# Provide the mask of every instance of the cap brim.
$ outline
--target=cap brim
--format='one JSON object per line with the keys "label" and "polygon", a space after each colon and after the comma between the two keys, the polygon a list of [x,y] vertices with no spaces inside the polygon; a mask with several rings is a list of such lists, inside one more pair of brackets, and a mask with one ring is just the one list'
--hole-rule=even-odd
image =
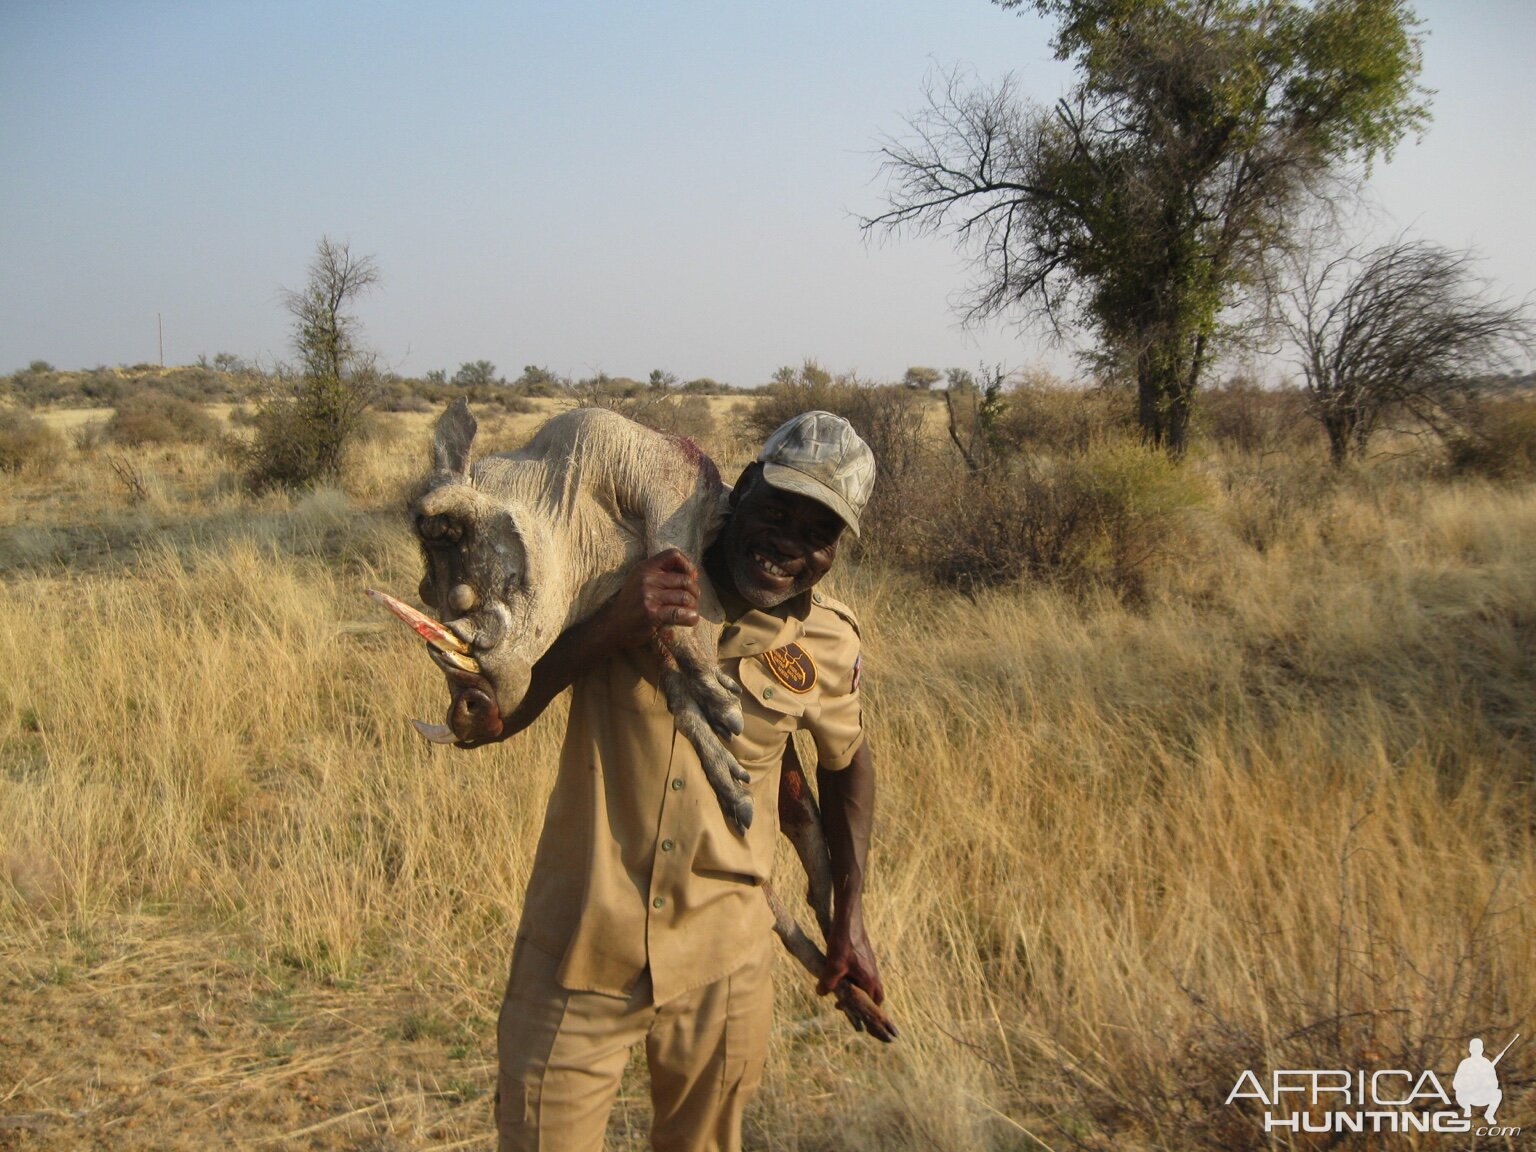
{"label": "cap brim", "polygon": [[827,485],[798,470],[786,465],[775,463],[763,463],[762,474],[765,481],[775,488],[807,497],[829,508],[841,518],[855,536],[859,536],[859,521],[848,502]]}

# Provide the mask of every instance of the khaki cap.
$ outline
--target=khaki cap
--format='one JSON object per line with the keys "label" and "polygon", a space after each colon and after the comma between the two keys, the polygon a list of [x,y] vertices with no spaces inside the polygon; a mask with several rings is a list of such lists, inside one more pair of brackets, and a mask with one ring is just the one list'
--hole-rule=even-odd
{"label": "khaki cap", "polygon": [[857,537],[859,533],[859,518],[873,490],[876,468],[872,452],[846,419],[826,411],[810,411],[796,416],[777,429],[765,443],[757,459],[763,464],[763,477],[771,486],[811,498],[836,512]]}

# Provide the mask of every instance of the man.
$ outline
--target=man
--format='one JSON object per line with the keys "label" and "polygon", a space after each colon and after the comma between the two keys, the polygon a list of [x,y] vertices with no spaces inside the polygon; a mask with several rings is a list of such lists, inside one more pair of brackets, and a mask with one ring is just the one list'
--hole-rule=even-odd
{"label": "man", "polygon": [[[631,572],[619,594],[593,618],[565,632],[535,666],[528,694],[507,723],[502,738],[526,727],[567,686],[573,687],[569,724],[529,886],[498,1026],[500,1066],[496,1107],[501,1149],[598,1150],[630,1048],[645,1040],[654,1110],[652,1142],[655,1149],[739,1149],[743,1111],[761,1076],[771,1016],[772,920],[762,893],[776,851],[776,808],[780,765],[794,762],[793,730],[807,728],[816,741],[821,809],[835,869],[834,923],[819,991],[825,994],[846,976],[881,1003],[884,992],[863,924],[861,903],[874,798],[873,768],[859,710],[859,626],[848,608],[813,589],[833,564],[844,528],[856,533],[874,481],[874,457],[843,418],[812,411],[791,420],[772,435],[731,492],[731,516],[704,558],[702,575],[675,549],[652,557]],[[662,627],[699,625],[701,598],[714,593],[725,614],[719,649],[722,668],[743,686],[744,731],[729,746],[748,774],[757,818],[745,835],[727,824],[691,744],[676,732],[661,691],[652,637]]]}

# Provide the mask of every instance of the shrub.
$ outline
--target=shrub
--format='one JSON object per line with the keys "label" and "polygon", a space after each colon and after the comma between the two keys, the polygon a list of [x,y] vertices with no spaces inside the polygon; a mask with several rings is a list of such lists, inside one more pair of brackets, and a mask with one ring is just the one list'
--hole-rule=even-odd
{"label": "shrub", "polygon": [[1306,394],[1297,389],[1265,389],[1239,376],[1219,387],[1206,390],[1201,394],[1194,417],[1197,428],[1217,443],[1244,453],[1255,454],[1315,443],[1319,440],[1318,426],[1307,410]]}
{"label": "shrub", "polygon": [[75,427],[71,435],[72,444],[79,453],[93,455],[106,441],[107,421],[94,420]]}
{"label": "shrub", "polygon": [[132,446],[180,443],[205,443],[214,440],[219,434],[218,422],[200,406],[188,400],[156,391],[140,391],[126,397],[119,403],[106,427],[105,434],[112,442]]}
{"label": "shrub", "polygon": [[1183,550],[1185,514],[1205,498],[1199,481],[1164,455],[1127,441],[1096,446],[1081,454],[1054,459],[1020,457],[1009,464],[976,473],[954,470],[942,481],[931,482],[923,529],[904,559],[938,582],[963,588],[1013,583],[1026,578],[1042,580],[1077,591],[1103,586],[1126,598],[1142,598],[1158,562]]}
{"label": "shrub", "polygon": [[1536,477],[1536,398],[1506,398],[1487,403],[1481,410],[1475,425],[1454,435],[1447,443],[1450,466],[1454,473],[1509,480]]}
{"label": "shrub", "polygon": [[15,474],[28,473],[36,475],[50,474],[56,466],[63,447],[63,438],[39,418],[22,409],[0,409],[0,471]]}
{"label": "shrub", "polygon": [[317,426],[293,397],[273,397],[260,404],[252,418],[253,437],[249,442],[229,441],[228,445],[248,484],[254,491],[261,492],[274,488],[311,486],[323,476],[321,434]]}
{"label": "shrub", "polygon": [[1004,392],[1001,411],[995,422],[994,440],[1005,456],[1031,450],[1050,452],[1083,452],[1095,445],[1123,437],[1131,425],[1131,405],[1110,388],[1088,389],[1069,387],[1042,373],[1033,374]]}

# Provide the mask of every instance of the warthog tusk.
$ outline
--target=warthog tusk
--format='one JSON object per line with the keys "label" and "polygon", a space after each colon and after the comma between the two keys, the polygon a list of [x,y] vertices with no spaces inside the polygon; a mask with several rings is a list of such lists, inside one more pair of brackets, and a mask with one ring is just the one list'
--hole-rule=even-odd
{"label": "warthog tusk", "polygon": [[462,639],[439,623],[403,602],[381,591],[370,588],[365,590],[366,594],[419,634],[435,649],[446,657],[454,666],[471,673],[479,673],[479,664],[469,655],[470,647]]}
{"label": "warthog tusk", "polygon": [[457,737],[447,725],[430,723],[412,718],[411,724],[422,736],[432,743],[441,744],[452,744],[457,742]]}
{"label": "warthog tusk", "polygon": [[480,664],[472,657],[464,656],[454,652],[435,649],[436,653],[442,660],[463,671],[476,675],[481,673]]}

